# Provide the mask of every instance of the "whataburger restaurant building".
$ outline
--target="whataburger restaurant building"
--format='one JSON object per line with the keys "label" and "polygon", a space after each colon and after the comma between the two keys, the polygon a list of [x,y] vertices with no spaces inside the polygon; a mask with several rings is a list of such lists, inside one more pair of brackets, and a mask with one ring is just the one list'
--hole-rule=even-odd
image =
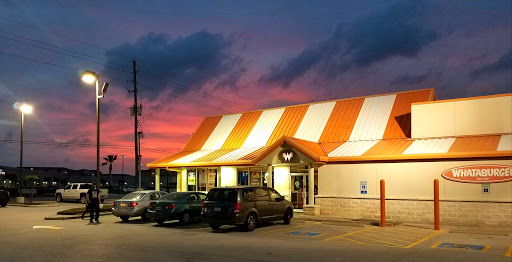
{"label": "whataburger restaurant building", "polygon": [[437,101],[433,88],[413,91],[337,100],[218,116],[206,117],[181,152],[150,163],[146,166],[155,170],[155,185],[159,185],[160,169],[177,171],[177,191],[206,190],[216,187],[243,185],[266,185],[274,188],[306,214],[361,219],[380,219],[380,181],[385,180],[386,218],[403,222],[434,223],[434,180],[439,179],[440,210],[441,224],[460,225],[512,226],[512,94],[505,94]]}

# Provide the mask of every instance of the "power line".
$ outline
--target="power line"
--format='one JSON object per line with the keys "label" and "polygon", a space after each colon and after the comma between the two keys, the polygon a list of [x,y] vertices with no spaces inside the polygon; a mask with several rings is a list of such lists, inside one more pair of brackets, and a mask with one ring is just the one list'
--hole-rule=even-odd
{"label": "power line", "polygon": [[[70,70],[76,71],[80,71],[79,69],[61,65],[36,59],[26,57],[11,53],[0,51],[1,55],[2,54],[13,56],[19,58],[28,60],[41,63],[58,67]],[[192,100],[169,93],[159,90],[155,88],[147,87],[150,89],[152,89],[158,92],[162,93],[178,98],[194,103],[225,112],[230,113],[230,112],[220,108],[215,107],[205,104]],[[120,82],[125,82],[125,80],[123,80],[103,75],[100,75],[100,76],[115,80],[122,81]]]}
{"label": "power line", "polygon": [[[74,51],[74,50],[69,49],[50,44],[37,40],[26,37],[11,33],[3,31],[0,30],[0,34],[1,33],[9,35],[23,39],[31,41],[44,45],[51,46],[51,47],[63,50],[80,55],[98,60],[103,62],[107,63],[110,62],[104,59],[100,58],[99,58],[89,55]],[[122,68],[129,69],[129,68],[122,65],[116,64],[116,66],[118,66]]]}
{"label": "power line", "polygon": [[15,23],[20,24],[24,26],[33,28],[50,34],[63,38],[73,41],[90,46],[96,48],[106,51],[110,51],[109,50],[101,47],[94,44],[89,43],[79,40],[63,35],[58,34],[44,29],[39,27],[23,23],[6,17],[0,16],[0,19],[2,19]]}
{"label": "power line", "polygon": [[19,40],[12,38],[0,35],[0,37],[28,45],[40,48],[46,50],[51,51],[56,53],[65,55],[70,56],[75,58],[84,60],[90,62],[98,64],[103,66],[115,68],[124,71],[124,69],[119,67],[101,63],[96,61],[85,58],[70,54],[55,50],[41,46]]}
{"label": "power line", "polygon": [[[64,146],[68,146],[89,147],[96,147],[96,145],[94,144],[82,143],[64,142],[46,141],[28,141],[24,140],[24,144],[39,145],[43,145]],[[105,144],[100,146],[100,147],[107,148],[130,149],[134,148],[132,147],[134,146],[112,145],[106,145]],[[175,152],[172,152],[158,149],[143,147],[141,147],[141,149],[161,153],[171,154]],[[2,140],[0,140],[0,143],[20,143],[20,140],[6,139]]]}
{"label": "power line", "polygon": [[[70,40],[93,47],[100,49],[104,51],[112,51],[96,45],[69,37],[64,35],[57,34],[39,27],[27,24],[5,17],[0,16],[0,19],[2,19],[29,27],[60,37]],[[181,84],[171,81],[167,81],[178,87],[182,87],[183,90],[192,91],[206,98],[210,98],[219,102],[229,103],[246,110],[252,110],[254,109],[233,102],[228,100],[213,96],[204,94],[195,90],[191,89],[186,89],[186,87]],[[61,49],[66,51],[99,60],[108,63],[108,61],[74,51],[49,44],[36,40],[3,31],[0,32],[21,38],[27,40],[36,42],[40,44],[51,46],[55,48]],[[110,66],[112,65],[103,64],[85,59],[84,58],[76,57],[77,58],[110,67],[119,68],[123,70],[129,68],[121,65]],[[159,79],[155,76],[153,76],[145,72],[141,72],[151,77],[155,80],[168,85],[165,81]],[[7,38],[9,39],[27,44],[30,44],[15,39]],[[245,98],[238,96],[240,98],[245,100],[248,98]],[[49,51],[57,52],[53,50]],[[42,48],[44,47],[36,46]],[[8,38],[3,36],[1,37]]]}

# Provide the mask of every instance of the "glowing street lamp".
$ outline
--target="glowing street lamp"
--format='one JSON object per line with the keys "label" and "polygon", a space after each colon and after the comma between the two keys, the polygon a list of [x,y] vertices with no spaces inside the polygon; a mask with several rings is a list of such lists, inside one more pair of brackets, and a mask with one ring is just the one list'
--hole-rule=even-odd
{"label": "glowing street lamp", "polygon": [[24,121],[24,115],[26,114],[30,114],[32,111],[32,106],[28,104],[23,104],[17,103],[14,105],[21,113],[21,124],[20,145],[20,162],[19,177],[18,182],[19,180],[19,191],[20,189],[19,196],[20,198],[16,201],[21,202],[21,190],[22,182],[21,184],[22,179],[23,159],[23,141]]}
{"label": "glowing street lamp", "polygon": [[109,83],[105,82],[102,89],[100,94],[99,83],[99,76],[95,72],[89,71],[83,71],[81,74],[81,79],[85,82],[90,84],[95,83],[96,85],[96,108],[97,130],[97,167],[97,181],[98,189],[100,186],[100,106],[99,99],[104,97],[104,95],[108,89]]}

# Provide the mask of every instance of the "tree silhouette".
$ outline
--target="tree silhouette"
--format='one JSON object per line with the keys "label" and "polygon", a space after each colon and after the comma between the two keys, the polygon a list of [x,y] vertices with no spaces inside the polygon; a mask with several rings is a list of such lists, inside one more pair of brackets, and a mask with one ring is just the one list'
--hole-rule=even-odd
{"label": "tree silhouette", "polygon": [[109,186],[112,187],[112,179],[111,175],[112,167],[112,163],[117,160],[117,155],[109,155],[103,159],[107,162],[102,163],[102,166],[109,164]]}

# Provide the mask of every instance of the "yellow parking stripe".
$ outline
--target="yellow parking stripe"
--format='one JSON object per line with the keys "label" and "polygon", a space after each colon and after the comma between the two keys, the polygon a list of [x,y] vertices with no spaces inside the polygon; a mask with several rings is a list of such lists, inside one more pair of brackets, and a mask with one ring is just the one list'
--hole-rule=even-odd
{"label": "yellow parking stripe", "polygon": [[354,234],[360,232],[372,229],[375,229],[372,227],[370,227],[368,228],[356,231],[341,235],[326,239],[324,240],[327,241],[338,238]]}
{"label": "yellow parking stripe", "polygon": [[511,245],[506,254],[505,255],[505,256],[510,257],[512,256],[512,245]]}
{"label": "yellow parking stripe", "polygon": [[267,231],[259,234],[264,234],[276,232],[287,230],[291,229],[296,228],[307,226],[310,224],[304,224],[306,225],[302,225],[291,227],[289,227],[282,229],[275,230],[271,231]]}
{"label": "yellow parking stripe", "polygon": [[425,235],[423,231],[423,233],[419,232],[413,232],[408,230],[404,230],[400,228],[393,228],[392,232],[393,231],[399,232],[401,233],[412,236],[416,236],[421,237]]}
{"label": "yellow parking stripe", "polygon": [[408,246],[404,247],[406,248],[409,248],[414,246],[434,236],[441,233],[442,232],[444,231],[442,230],[440,230],[422,239],[418,240],[418,241],[413,243]]}
{"label": "yellow parking stripe", "polygon": [[[374,244],[363,242],[348,238],[349,237],[341,237],[341,239],[346,240],[352,241],[356,243],[366,245],[379,246],[392,247],[396,248],[399,247],[394,245],[378,244]],[[341,242],[343,241],[335,240],[335,242]]]}
{"label": "yellow parking stripe", "polygon": [[367,234],[372,235],[378,237],[380,237],[386,239],[390,239],[399,241],[403,242],[410,243],[411,241],[399,239],[394,238],[386,236],[379,235],[366,232],[362,232],[361,234]]}
{"label": "yellow parking stripe", "polygon": [[391,242],[379,240],[367,237],[366,237],[359,235],[351,235],[354,237],[358,237],[371,240],[374,241],[380,242],[396,246],[401,247],[405,246],[403,245]]}
{"label": "yellow parking stripe", "polygon": [[[389,233],[392,231],[381,230],[380,232],[379,230],[379,234],[389,235],[393,236],[397,236],[396,234]],[[398,235],[399,236],[397,237],[404,238],[405,238],[413,240],[417,240],[419,238],[417,237],[412,237],[408,236]]]}

